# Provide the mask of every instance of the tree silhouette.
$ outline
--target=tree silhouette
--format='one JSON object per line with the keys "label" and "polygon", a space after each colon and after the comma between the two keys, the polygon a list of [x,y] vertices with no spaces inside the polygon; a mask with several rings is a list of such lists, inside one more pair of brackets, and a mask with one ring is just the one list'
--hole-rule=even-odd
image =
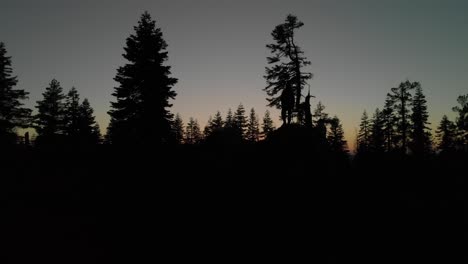
{"label": "tree silhouette", "polygon": [[80,125],[80,117],[81,113],[80,104],[80,100],[78,92],[75,87],[73,87],[68,93],[65,98],[64,119],[64,132],[70,142],[77,144],[79,143]]}
{"label": "tree silhouette", "polygon": [[374,152],[383,152],[385,149],[385,143],[384,124],[385,122],[383,117],[383,113],[377,108],[370,122],[371,129],[370,144],[370,150]]}
{"label": "tree silhouette", "polygon": [[317,104],[316,108],[314,109],[312,117],[313,123],[317,124],[320,119],[325,120],[323,119],[328,119],[328,114],[324,112],[325,108],[325,107],[320,100]]}
{"label": "tree silhouette", "polygon": [[65,126],[64,121],[65,106],[63,101],[65,96],[59,82],[55,79],[53,79],[43,94],[43,99],[37,102],[38,113],[35,117],[35,127],[38,134],[37,139],[38,143],[57,143],[63,135]]}
{"label": "tree silhouette", "polygon": [[444,115],[436,131],[437,145],[438,150],[444,153],[449,152],[455,149],[456,141],[456,125],[451,121],[450,121],[446,115]]}
{"label": "tree silhouette", "polygon": [[203,135],[205,139],[208,137],[212,134],[212,122],[213,124],[212,116],[209,116],[206,126],[205,126],[203,131]]}
{"label": "tree silhouette", "polygon": [[190,117],[189,121],[186,127],[185,140],[186,143],[189,144],[197,144],[201,142],[202,138],[202,136],[200,128],[198,122],[192,117]]}
{"label": "tree silhouette", "polygon": [[184,126],[183,121],[179,113],[177,113],[175,117],[175,119],[173,123],[173,133],[177,144],[182,144],[184,141]]}
{"label": "tree silhouette", "polygon": [[247,138],[245,136],[245,135],[247,127],[247,119],[245,115],[245,110],[243,105],[241,104],[240,103],[235,113],[234,114],[234,119],[235,129],[236,129],[239,136],[243,139]]}
{"label": "tree silhouette", "polygon": [[211,130],[212,132],[216,131],[220,131],[223,127],[224,126],[224,122],[221,115],[220,111],[217,111],[214,117],[211,121],[210,124]]}
{"label": "tree silhouette", "polygon": [[12,76],[11,57],[6,56],[6,49],[4,43],[0,41],[0,145],[7,144],[13,144],[16,140],[16,134],[15,129],[18,127],[28,127],[30,120],[31,110],[23,107],[23,103],[20,101],[28,99],[28,93],[20,89],[14,89],[18,81],[16,76]]}
{"label": "tree silhouette", "polygon": [[393,103],[391,98],[388,94],[385,103],[385,105],[381,113],[384,138],[384,142],[387,153],[388,152],[392,151],[394,145],[395,137],[394,139],[395,133],[395,117],[393,109]]}
{"label": "tree silhouette", "polygon": [[246,137],[247,140],[251,142],[256,142],[259,140],[260,134],[258,118],[253,107],[251,109],[247,126]]}
{"label": "tree silhouette", "polygon": [[357,148],[358,153],[364,153],[369,152],[370,148],[371,140],[371,124],[370,122],[366,111],[364,111],[361,118],[360,128],[358,133],[357,142],[358,143]]}
{"label": "tree silhouette", "polygon": [[275,131],[275,127],[272,119],[271,119],[269,110],[266,110],[263,118],[262,127],[262,133],[265,138],[269,136],[271,132]]}
{"label": "tree silhouette", "polygon": [[327,139],[329,143],[330,147],[333,152],[340,153],[346,153],[348,152],[347,143],[345,139],[344,138],[344,131],[341,123],[338,117],[336,116],[335,116],[331,119],[330,124],[330,129],[327,136]]}
{"label": "tree silhouette", "polygon": [[316,107],[312,116],[313,122],[314,123],[319,136],[322,139],[326,139],[326,135],[327,131],[326,124],[330,123],[329,122],[328,114],[324,112],[325,108],[325,106],[319,101]]}
{"label": "tree silhouette", "polygon": [[458,131],[458,136],[457,136],[459,144],[463,147],[465,151],[468,151],[468,94],[466,95],[462,95],[457,98],[457,102],[459,103],[459,106],[457,106],[453,107],[453,111],[457,113],[458,115],[456,118],[456,123]]}
{"label": "tree silhouette", "polygon": [[80,142],[83,144],[93,145],[98,144],[101,140],[101,136],[100,129],[98,124],[95,120],[94,111],[91,107],[89,102],[86,97],[81,104],[79,108],[80,113],[79,118],[79,134]]}
{"label": "tree silhouette", "polygon": [[394,109],[397,129],[396,134],[398,142],[399,140],[401,150],[404,154],[407,152],[408,143],[410,134],[410,115],[409,106],[411,102],[412,97],[410,91],[420,85],[418,82],[413,82],[408,81],[400,83],[399,87],[391,88],[391,93],[388,94],[388,98],[391,100],[393,109]]}
{"label": "tree silhouette", "polygon": [[411,132],[411,139],[412,137],[411,148],[415,155],[422,155],[429,152],[431,148],[431,137],[428,119],[429,116],[427,110],[427,102],[423,93],[421,85],[419,83],[415,87],[415,93],[412,99],[411,105],[412,105],[411,123],[412,127]]}
{"label": "tree silhouette", "polygon": [[224,125],[224,127],[229,129],[234,127],[235,125],[234,118],[231,108],[229,108],[227,113]]}
{"label": "tree silhouette", "polygon": [[297,43],[297,39],[295,39],[295,30],[303,26],[302,22],[298,20],[296,16],[288,15],[284,23],[275,27],[271,34],[275,43],[266,46],[273,55],[271,57],[267,57],[267,61],[270,67],[266,67],[266,74],[264,77],[268,85],[264,88],[270,98],[267,98],[270,107],[274,107],[281,108],[279,93],[280,93],[288,87],[293,88],[295,95],[294,109],[298,109],[300,104],[301,92],[308,79],[312,78],[312,74],[307,72],[302,71],[305,66],[310,65],[310,61],[303,55],[304,53]]}
{"label": "tree silhouette", "polygon": [[63,114],[64,135],[67,137],[67,142],[72,145],[81,146],[86,146],[98,144],[100,141],[101,137],[99,125],[95,122],[94,112],[90,105],[89,101],[85,98],[81,104],[78,92],[74,86],[68,93],[65,99]]}
{"label": "tree silhouette", "polygon": [[114,80],[120,84],[115,89],[113,94],[116,98],[116,102],[111,102],[111,109],[108,113],[111,117],[108,133],[110,141],[117,144],[127,144],[138,145],[151,143],[156,144],[161,144],[169,141],[171,129],[171,121],[173,116],[168,109],[172,106],[168,101],[175,98],[176,94],[172,89],[173,85],[177,83],[177,79],[170,77],[170,66],[164,66],[165,62],[168,58],[167,45],[162,36],[161,29],[157,28],[149,13],[145,12],[141,16],[138,26],[134,27],[135,33],[127,37],[124,58],[129,62],[119,69]]}

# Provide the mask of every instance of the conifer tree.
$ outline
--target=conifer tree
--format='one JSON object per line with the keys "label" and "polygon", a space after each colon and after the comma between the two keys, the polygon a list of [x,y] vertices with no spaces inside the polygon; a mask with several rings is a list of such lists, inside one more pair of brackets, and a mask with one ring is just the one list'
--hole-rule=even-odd
{"label": "conifer tree", "polygon": [[297,29],[301,28],[304,24],[294,15],[288,15],[284,23],[276,26],[271,34],[275,43],[267,45],[273,56],[267,57],[267,61],[270,67],[266,67],[266,74],[264,77],[268,85],[264,89],[268,95],[269,106],[281,107],[279,94],[288,86],[292,87],[294,91],[295,101],[295,109],[299,108],[301,92],[308,79],[312,78],[312,74],[308,72],[303,72],[304,67],[310,64],[297,42],[297,38],[295,34]]}
{"label": "conifer tree", "polygon": [[415,88],[415,93],[412,99],[411,130],[411,149],[415,155],[421,155],[429,153],[431,149],[431,136],[428,119],[429,115],[427,111],[427,102],[423,93],[422,88],[419,83]]}
{"label": "conifer tree", "polygon": [[347,142],[344,137],[344,131],[341,123],[338,117],[334,116],[331,120],[330,125],[330,131],[328,132],[327,139],[329,144],[332,151],[336,153],[347,153],[348,151]]}
{"label": "conifer tree", "polygon": [[192,117],[191,117],[186,127],[185,140],[187,144],[197,144],[201,142],[202,137],[199,125],[197,120],[196,120]]}
{"label": "conifer tree", "polygon": [[65,96],[59,82],[55,79],[53,79],[43,94],[43,99],[37,102],[36,108],[38,109],[38,113],[35,117],[35,127],[38,134],[37,139],[37,143],[55,143],[63,137],[65,125],[64,120],[65,107],[64,102]]}
{"label": "conifer tree", "polygon": [[246,139],[245,135],[247,127],[247,119],[245,115],[245,110],[243,105],[241,104],[240,103],[235,113],[234,114],[234,119],[235,129],[236,129],[238,134],[242,139]]}
{"label": "conifer tree", "polygon": [[167,45],[162,35],[161,29],[157,28],[149,13],[145,12],[141,17],[138,25],[134,27],[135,33],[130,35],[126,41],[125,52],[123,56],[128,62],[123,66],[119,68],[115,80],[120,85],[115,88],[113,95],[117,98],[115,102],[111,102],[111,109],[108,113],[111,117],[108,133],[110,141],[115,144],[146,145],[150,143],[158,145],[169,142],[171,137],[171,125],[173,116],[168,109],[173,105],[168,101],[174,99],[177,93],[171,89],[177,83],[177,79],[170,77],[170,66],[164,65],[168,58]]}
{"label": "conifer tree", "polygon": [[361,118],[360,128],[358,133],[357,142],[358,144],[357,149],[358,153],[364,153],[369,152],[370,147],[371,131],[371,125],[366,111],[364,111]]}
{"label": "conifer tree", "polygon": [[458,145],[466,151],[468,151],[468,94],[464,95],[462,95],[457,98],[457,102],[459,103],[459,106],[453,107],[453,111],[457,113],[458,115],[456,118],[457,131],[458,131],[457,139]]}
{"label": "conifer tree", "polygon": [[177,144],[182,144],[184,141],[184,126],[183,121],[179,113],[177,113],[175,117],[175,119],[173,123],[173,133]]}
{"label": "conifer tree", "polygon": [[23,102],[21,101],[28,99],[28,93],[21,89],[14,89],[18,81],[16,76],[12,76],[12,72],[11,57],[6,55],[6,49],[4,43],[0,41],[0,145],[5,144],[11,144],[15,142],[17,137],[15,129],[18,128],[25,128],[29,126],[30,120],[31,110],[23,107]]}
{"label": "conifer tree", "polygon": [[393,109],[393,104],[391,99],[388,95],[386,100],[384,108],[381,113],[382,117],[382,123],[383,129],[385,150],[390,153],[393,149],[395,141],[395,117]]}
{"label": "conifer tree", "polygon": [[396,125],[396,134],[400,149],[402,153],[406,153],[407,151],[410,134],[411,126],[410,111],[409,107],[411,103],[412,97],[410,91],[421,85],[417,82],[413,82],[407,81],[401,83],[397,88],[391,88],[391,93],[388,94],[388,98],[391,100],[395,115]]}
{"label": "conifer tree", "polygon": [[270,112],[267,110],[266,110],[263,118],[262,127],[262,133],[264,138],[268,137],[272,131],[273,132],[275,129],[275,127],[273,121],[270,116]]}
{"label": "conifer tree", "polygon": [[450,121],[446,115],[444,115],[436,131],[437,145],[438,150],[444,153],[449,152],[454,150],[456,145],[456,125],[451,121]]}
{"label": "conifer tree", "polygon": [[224,125],[225,128],[233,128],[235,126],[233,113],[232,112],[231,108],[229,108],[227,113]]}
{"label": "conifer tree", "polygon": [[78,143],[79,139],[80,119],[81,112],[80,111],[80,100],[78,92],[74,86],[68,93],[65,98],[64,119],[64,132],[70,142]]}
{"label": "conifer tree", "polygon": [[211,126],[211,130],[212,132],[219,131],[223,128],[224,124],[224,122],[221,114],[220,111],[217,111],[214,117],[211,121],[210,126]]}
{"label": "conifer tree", "polygon": [[369,149],[373,152],[384,152],[385,148],[384,122],[385,122],[383,118],[383,113],[377,108],[370,122],[371,130],[370,143],[370,147]]}
{"label": "conifer tree", "polygon": [[206,139],[208,137],[212,134],[212,116],[209,116],[206,126],[204,128],[203,133],[203,137]]}
{"label": "conifer tree", "polygon": [[100,128],[98,124],[95,120],[94,111],[91,107],[89,102],[86,97],[81,104],[79,108],[80,113],[79,118],[79,138],[81,143],[89,145],[94,145],[100,143],[101,137]]}
{"label": "conifer tree", "polygon": [[246,139],[250,142],[256,142],[259,140],[260,136],[260,132],[258,118],[253,107],[251,109],[247,126],[246,137]]}

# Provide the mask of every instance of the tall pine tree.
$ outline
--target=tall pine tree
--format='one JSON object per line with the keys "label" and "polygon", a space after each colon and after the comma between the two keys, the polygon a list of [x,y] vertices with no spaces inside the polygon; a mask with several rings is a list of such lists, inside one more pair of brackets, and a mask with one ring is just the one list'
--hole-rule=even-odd
{"label": "tall pine tree", "polygon": [[95,120],[94,111],[91,107],[89,102],[86,97],[81,104],[79,108],[79,126],[78,124],[79,132],[79,140],[82,144],[89,145],[94,145],[100,143],[101,137],[100,128],[98,124]]}
{"label": "tall pine tree", "polygon": [[262,127],[262,133],[264,138],[268,137],[272,131],[273,132],[275,129],[275,127],[272,119],[271,119],[269,110],[266,110],[263,118]]}
{"label": "tall pine tree", "polygon": [[344,135],[344,131],[341,123],[338,117],[334,116],[331,120],[330,125],[330,129],[328,133],[327,138],[329,144],[332,151],[336,153],[348,153],[347,141],[345,140]]}
{"label": "tall pine tree", "polygon": [[177,144],[181,144],[184,143],[184,126],[183,121],[179,113],[177,113],[175,117],[175,119],[173,123],[173,132],[175,140]]}
{"label": "tall pine tree", "polygon": [[210,136],[211,136],[212,132],[213,132],[212,129],[212,122],[213,124],[212,116],[209,116],[206,126],[204,128],[203,132],[203,136],[205,139]]}
{"label": "tall pine tree", "polygon": [[201,142],[202,136],[200,128],[197,120],[192,117],[191,117],[186,127],[185,140],[187,144],[197,144]]}
{"label": "tall pine tree", "polygon": [[427,110],[427,102],[423,93],[421,85],[419,83],[415,88],[415,93],[412,99],[411,106],[412,104],[411,123],[412,126],[411,131],[411,148],[414,154],[418,156],[426,154],[431,150],[431,137],[428,119],[429,116]]}
{"label": "tall pine tree", "polygon": [[70,142],[75,143],[79,143],[80,125],[80,117],[81,113],[80,104],[80,100],[78,92],[73,86],[65,98],[64,119],[64,132]]}
{"label": "tall pine tree", "polygon": [[251,109],[248,121],[246,135],[246,139],[250,142],[255,142],[259,141],[260,136],[260,132],[258,118],[253,107]]}
{"label": "tall pine tree", "polygon": [[421,84],[417,82],[413,82],[408,81],[400,83],[399,87],[391,88],[391,93],[388,94],[388,98],[391,100],[393,109],[395,113],[396,127],[397,127],[396,134],[400,149],[403,153],[407,153],[411,127],[410,111],[409,107],[412,101],[412,94],[409,92]]}
{"label": "tall pine tree", "polygon": [[172,105],[168,101],[175,98],[176,92],[171,89],[177,83],[177,79],[170,77],[170,66],[164,65],[168,58],[167,45],[162,35],[161,29],[157,28],[149,13],[145,12],[141,17],[138,26],[134,27],[135,33],[127,37],[124,58],[129,62],[119,69],[114,80],[119,83],[113,94],[116,98],[116,102],[111,102],[111,109],[108,113],[111,117],[108,133],[111,142],[117,144],[124,144],[139,145],[151,143],[160,144],[170,141],[172,115],[169,110]]}
{"label": "tall pine tree", "polygon": [[53,79],[43,94],[43,99],[37,102],[36,106],[38,113],[35,117],[35,127],[38,134],[37,139],[37,143],[49,144],[49,143],[53,144],[63,140],[63,136],[65,128],[64,118],[65,110],[65,104],[64,102],[65,96],[59,82],[55,79]]}
{"label": "tall pine tree", "polygon": [[297,42],[295,31],[304,25],[295,15],[288,15],[284,23],[275,27],[271,34],[275,43],[266,46],[273,55],[271,57],[267,57],[267,61],[270,67],[266,67],[266,74],[264,77],[268,85],[264,89],[270,98],[267,98],[270,106],[275,106],[281,108],[280,98],[278,95],[289,85],[294,91],[295,100],[294,101],[295,109],[299,108],[301,92],[308,79],[312,78],[312,74],[308,72],[303,72],[304,67],[310,64]]}
{"label": "tall pine tree", "polygon": [[372,118],[370,126],[371,126],[370,148],[371,151],[379,153],[384,152],[385,148],[384,122],[383,113],[377,108]]}
{"label": "tall pine tree", "polygon": [[391,152],[394,146],[395,140],[394,135],[395,137],[395,118],[392,99],[387,95],[387,98],[385,102],[385,105],[381,113],[382,119],[383,131],[384,137],[384,141],[385,149],[387,152]]}
{"label": "tall pine tree", "polygon": [[234,118],[235,130],[236,128],[238,134],[242,139],[246,139],[245,134],[246,134],[247,124],[247,118],[245,115],[245,109],[243,105],[241,104],[240,103],[235,113],[234,114]]}
{"label": "tall pine tree", "polygon": [[14,143],[16,139],[16,133],[15,128],[22,127],[24,128],[29,126],[31,110],[23,107],[22,101],[27,99],[28,93],[20,89],[14,89],[18,81],[16,76],[12,76],[12,72],[11,57],[6,56],[6,51],[4,43],[0,41],[0,145]]}
{"label": "tall pine tree", "polygon": [[234,118],[231,108],[229,108],[227,113],[224,125],[224,127],[230,129],[228,128],[233,128],[235,126],[234,122]]}
{"label": "tall pine tree", "polygon": [[451,121],[450,121],[446,115],[444,115],[436,131],[437,145],[437,149],[443,153],[446,153],[454,150],[456,145],[456,125]]}
{"label": "tall pine tree", "polygon": [[468,151],[468,94],[464,95],[462,95],[457,98],[457,102],[459,103],[459,106],[453,107],[453,111],[457,113],[458,115],[456,118],[456,122],[458,133],[457,138],[458,144],[461,147],[466,151]]}
{"label": "tall pine tree", "polygon": [[366,111],[364,111],[361,118],[360,128],[358,133],[357,142],[357,149],[358,153],[366,153],[370,151],[371,137],[371,124],[370,122]]}
{"label": "tall pine tree", "polygon": [[222,130],[223,126],[224,126],[224,122],[220,111],[217,111],[214,117],[210,122],[211,132],[215,132]]}

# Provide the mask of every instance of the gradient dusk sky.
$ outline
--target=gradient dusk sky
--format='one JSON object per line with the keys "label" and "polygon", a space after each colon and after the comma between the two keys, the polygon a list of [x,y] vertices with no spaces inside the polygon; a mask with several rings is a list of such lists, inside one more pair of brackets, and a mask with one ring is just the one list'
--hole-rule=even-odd
{"label": "gradient dusk sky", "polygon": [[[311,90],[316,97],[312,102],[313,106],[320,100],[326,107],[326,112],[341,118],[351,149],[362,112],[365,108],[370,113],[383,105],[386,93],[406,79],[421,82],[427,98],[431,121],[434,127],[445,113],[453,120],[452,107],[456,105],[456,96],[468,93],[468,1],[397,0],[379,1],[364,0],[282,1],[227,1],[223,0],[201,1],[158,1],[154,0],[126,1],[104,1],[0,0],[0,41],[5,43],[8,54],[12,59],[14,73],[19,79],[18,87],[31,93],[26,105],[32,109],[52,78],[59,80],[66,91],[75,86],[83,98],[88,97],[104,133],[109,121],[108,111],[112,98],[113,87],[117,85],[113,80],[117,68],[125,63],[122,56],[125,39],[131,34],[141,14],[147,9],[162,30],[164,39],[168,42],[169,62],[173,75],[180,80],[174,89],[178,94],[171,112],[181,114],[185,122],[193,115],[203,128],[208,117],[219,110],[225,115],[228,108],[235,109],[240,102],[248,110],[253,106],[261,118],[266,108],[264,70],[268,53],[265,45],[272,42],[271,33],[275,26],[283,22],[287,14],[294,14],[306,24],[297,33],[298,42],[312,63],[309,69],[315,76],[310,82]],[[271,109],[276,125],[280,124],[278,110]]]}

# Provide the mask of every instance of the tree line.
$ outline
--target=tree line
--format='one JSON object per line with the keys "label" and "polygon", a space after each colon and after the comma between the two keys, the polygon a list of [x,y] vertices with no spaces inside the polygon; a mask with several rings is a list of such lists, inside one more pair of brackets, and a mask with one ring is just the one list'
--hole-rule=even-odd
{"label": "tree line", "polygon": [[[119,68],[114,79],[118,84],[112,94],[115,98],[108,113],[111,118],[104,138],[102,137],[91,106],[87,99],[81,100],[77,88],[71,88],[65,95],[59,82],[53,78],[36,106],[37,113],[33,115],[32,110],[24,107],[23,101],[28,99],[28,92],[15,88],[18,81],[12,72],[11,58],[6,55],[5,45],[0,42],[0,144],[15,144],[18,140],[18,128],[34,128],[37,132],[37,145],[66,144],[83,146],[104,143],[116,145],[132,146],[170,144],[229,143],[257,142],[268,138],[277,131],[293,126],[299,127],[320,141],[326,142],[329,149],[338,152],[347,153],[348,149],[340,119],[336,116],[331,117],[324,112],[325,106],[319,101],[315,109],[311,112],[311,91],[307,82],[314,75],[305,70],[310,63],[297,41],[296,33],[304,24],[296,16],[288,15],[284,23],[277,25],[272,32],[273,43],[265,46],[272,53],[267,58],[265,74],[267,101],[269,106],[281,110],[282,127],[276,129],[268,111],[263,118],[261,127],[254,107],[247,116],[243,104],[239,105],[234,113],[229,108],[224,119],[219,111],[209,117],[208,122],[202,131],[196,119],[190,118],[185,126],[180,115],[173,116],[170,109],[177,94],[173,89],[178,80],[171,76],[171,67],[165,64],[168,58],[167,46],[162,33],[148,12],[143,12],[131,35],[127,38],[123,56],[127,62]],[[362,116],[357,141],[358,154],[400,152],[424,156],[432,152],[436,143],[436,149],[442,151],[467,150],[468,143],[468,94],[458,97],[459,106],[452,108],[458,115],[454,123],[444,116],[439,125],[434,140],[429,127],[427,104],[420,82],[405,81],[389,92],[382,110],[377,108],[370,119],[365,110]],[[307,94],[302,94],[307,85],[309,89]],[[29,141],[26,133],[25,142]]]}
{"label": "tree line", "polygon": [[391,88],[391,93],[388,93],[382,110],[377,108],[370,119],[365,109],[362,115],[357,138],[357,154],[382,153],[389,153],[396,152],[405,154],[410,153],[416,156],[426,156],[436,151],[444,153],[448,153],[456,151],[467,151],[468,143],[468,129],[467,124],[468,118],[468,95],[459,96],[457,100],[459,106],[453,107],[453,110],[457,115],[455,122],[450,121],[446,115],[444,115],[438,126],[434,137],[429,126],[429,114],[427,108],[427,102],[420,83],[408,81],[400,83],[399,87]]}

